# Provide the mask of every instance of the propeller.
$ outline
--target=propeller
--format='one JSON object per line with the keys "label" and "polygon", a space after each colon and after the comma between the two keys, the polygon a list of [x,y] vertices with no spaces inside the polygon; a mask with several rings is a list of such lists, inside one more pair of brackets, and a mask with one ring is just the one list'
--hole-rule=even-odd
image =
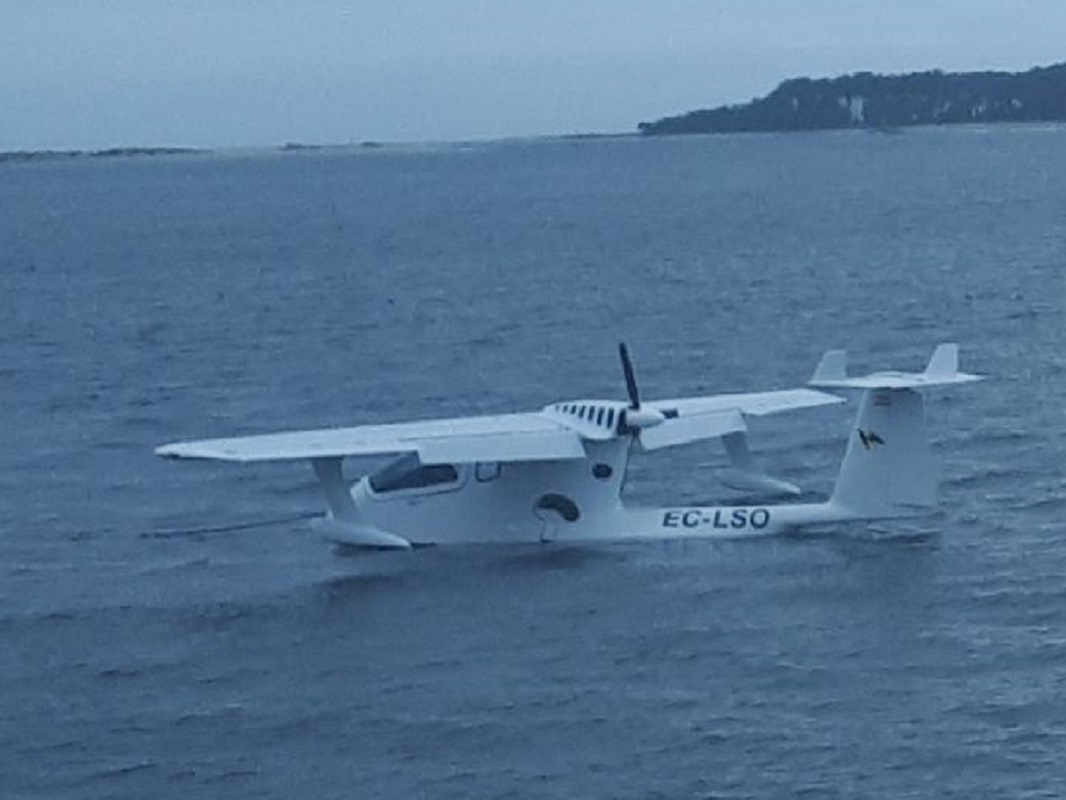
{"label": "propeller", "polygon": [[619,352],[626,384],[627,393],[630,403],[629,407],[623,411],[619,418],[618,429],[618,434],[638,433],[641,429],[651,427],[661,423],[666,419],[666,415],[656,409],[648,409],[641,406],[638,385],[628,349],[624,342],[619,342]]}
{"label": "propeller", "polygon": [[628,395],[630,402],[630,408],[635,410],[640,408],[639,391],[631,359],[629,355],[628,348],[624,342],[619,342],[619,354],[621,359],[626,385]]}

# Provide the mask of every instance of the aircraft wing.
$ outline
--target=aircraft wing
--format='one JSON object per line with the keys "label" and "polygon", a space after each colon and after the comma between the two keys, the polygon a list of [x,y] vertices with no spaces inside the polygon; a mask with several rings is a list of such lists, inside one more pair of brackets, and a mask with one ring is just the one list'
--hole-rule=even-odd
{"label": "aircraft wing", "polygon": [[810,389],[792,389],[764,392],[724,394],[657,401],[647,404],[667,414],[672,410],[680,417],[735,411],[748,416],[763,416],[788,411],[847,402],[842,398],[823,392]]}
{"label": "aircraft wing", "polygon": [[742,434],[747,430],[744,415],[761,416],[793,410],[846,402],[841,398],[822,392],[809,389],[796,389],[766,392],[727,394],[656,401],[647,405],[662,412],[666,418],[660,425],[640,431],[640,443],[646,451],[735,434]]}
{"label": "aircraft wing", "polygon": [[243,462],[312,459],[415,453],[423,464],[484,461],[544,461],[583,458],[585,454],[580,435],[536,412],[503,415],[427,420],[403,423],[287,432],[253,436],[172,443],[156,448],[156,454],[168,458],[203,459]]}

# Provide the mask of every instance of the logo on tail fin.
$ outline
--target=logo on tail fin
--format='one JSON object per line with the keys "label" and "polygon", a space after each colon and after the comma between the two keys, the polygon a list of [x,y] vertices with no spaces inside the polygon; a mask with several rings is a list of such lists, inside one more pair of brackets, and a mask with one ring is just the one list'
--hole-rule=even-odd
{"label": "logo on tail fin", "polygon": [[878,434],[871,430],[864,430],[859,427],[858,432],[861,442],[865,450],[870,450],[877,445],[883,445],[886,443]]}

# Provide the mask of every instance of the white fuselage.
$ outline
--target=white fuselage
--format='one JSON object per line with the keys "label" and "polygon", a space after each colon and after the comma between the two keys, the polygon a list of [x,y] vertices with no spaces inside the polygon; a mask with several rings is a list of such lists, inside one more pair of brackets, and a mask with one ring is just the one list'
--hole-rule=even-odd
{"label": "white fuselage", "polygon": [[[350,490],[362,523],[400,537],[414,544],[577,542],[616,539],[716,538],[774,534],[799,525],[850,519],[853,515],[831,504],[699,507],[628,508],[620,501],[631,442],[624,437],[601,442],[585,442],[589,458],[550,462],[457,464],[443,481],[424,486],[389,487],[372,475],[358,480]],[[340,543],[365,544],[347,540],[343,528],[323,530],[327,537]]]}
{"label": "white fuselage", "polygon": [[628,459],[629,439],[585,442],[588,459],[507,463],[483,462],[454,465],[455,479],[427,486],[381,491],[375,490],[375,476],[364,477],[355,484],[351,493],[362,520],[374,527],[399,536],[417,545],[474,542],[538,542],[576,534],[584,538],[613,527],[624,513],[620,498]]}

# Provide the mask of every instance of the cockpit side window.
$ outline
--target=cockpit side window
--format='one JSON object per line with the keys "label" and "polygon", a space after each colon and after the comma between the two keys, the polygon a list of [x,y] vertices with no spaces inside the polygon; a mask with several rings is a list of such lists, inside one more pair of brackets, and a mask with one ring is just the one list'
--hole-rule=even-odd
{"label": "cockpit side window", "polygon": [[451,464],[422,465],[414,454],[409,454],[398,459],[371,476],[369,480],[370,488],[376,493],[385,493],[403,490],[420,489],[457,482],[459,478],[458,470]]}

